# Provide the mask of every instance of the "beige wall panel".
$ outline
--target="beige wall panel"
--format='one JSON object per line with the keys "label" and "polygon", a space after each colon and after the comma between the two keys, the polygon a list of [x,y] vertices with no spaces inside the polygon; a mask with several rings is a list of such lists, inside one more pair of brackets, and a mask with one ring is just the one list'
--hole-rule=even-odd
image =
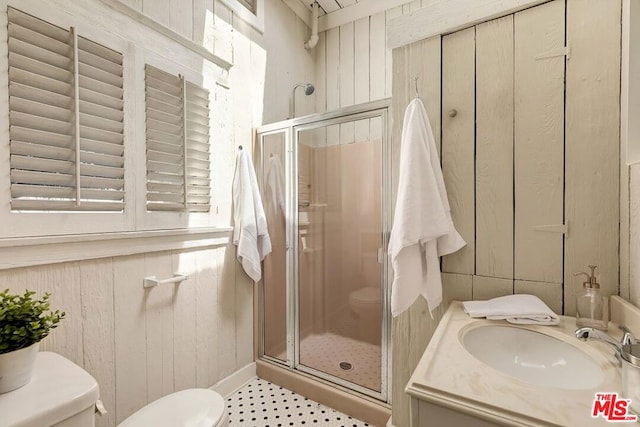
{"label": "beige wall panel", "polygon": [[196,387],[197,354],[196,345],[197,326],[196,319],[196,296],[197,280],[195,276],[197,272],[196,259],[196,251],[174,251],[171,256],[172,271],[188,275],[188,280],[174,286],[174,314],[173,318],[174,324],[174,374],[175,391]]}
{"label": "beige wall panel", "polygon": [[327,67],[327,32],[323,32],[319,34],[319,41],[315,49],[315,64],[318,64],[315,68],[315,81],[314,85],[316,89],[314,93],[315,103],[315,113],[321,113],[327,111],[327,98],[326,87],[327,83],[326,79]]}
{"label": "beige wall panel", "polygon": [[550,3],[515,14],[515,256],[515,279],[562,283],[563,234],[535,231],[533,227],[563,224],[564,138],[563,122],[564,114],[564,55],[535,59],[542,56],[557,55],[564,48],[564,0],[556,0]]}
{"label": "beige wall panel", "polygon": [[[364,103],[369,101],[370,89],[370,28],[369,26],[370,22],[369,17],[365,17],[354,22],[354,52],[355,56],[354,61],[354,104]],[[369,121],[359,121],[354,124],[355,142],[369,141]]]}
{"label": "beige wall panel", "polygon": [[630,299],[636,306],[640,306],[640,165],[634,165],[630,167],[629,181],[630,193],[629,213],[630,211],[630,227],[629,270],[630,292]]}
{"label": "beige wall panel", "polygon": [[[174,290],[176,283],[145,289],[145,309],[147,330],[146,336],[147,352],[147,388],[149,402],[172,392],[174,385],[173,363],[174,315]],[[161,279],[173,277],[171,252],[162,252],[157,254],[146,254],[145,259],[145,276],[155,276]],[[139,278],[135,286],[142,287],[142,282]]]}
{"label": "beige wall panel", "polygon": [[571,57],[566,66],[566,166],[565,215],[569,222],[570,230],[565,245],[565,314],[574,315],[576,294],[580,289],[580,285],[571,280],[573,273],[586,270],[588,264],[598,265],[601,290],[608,295],[618,293],[619,277],[619,205],[620,77],[621,1],[567,0],[567,37],[571,52]]}
{"label": "beige wall panel", "polygon": [[[385,98],[385,90],[387,69],[386,68],[385,29],[386,29],[385,13],[382,12],[370,17],[369,24],[370,31],[369,34],[370,39],[369,43],[370,61],[369,73],[370,87],[370,100],[377,100]],[[391,75],[391,69],[387,72]]]}
{"label": "beige wall panel", "polygon": [[[156,21],[161,24],[169,28],[173,29],[171,25],[172,17],[172,13],[174,12],[170,6],[170,2],[166,0],[142,0],[142,9],[143,13]],[[191,3],[187,6],[191,8]],[[175,0],[171,0],[171,4],[172,2]]]}
{"label": "beige wall panel", "polygon": [[535,282],[524,281],[516,280],[514,284],[516,294],[531,294],[537,296],[553,310],[557,314],[562,314],[563,306],[562,296],[563,294],[562,284],[553,283]]}
{"label": "beige wall panel", "polygon": [[[225,377],[234,371],[236,366],[236,327],[235,323],[236,315],[236,292],[235,288],[236,276],[236,261],[235,257],[236,249],[230,242],[227,247],[223,249],[218,249],[216,257],[220,279],[217,291],[218,305],[217,319],[218,331],[218,343],[220,343],[215,350],[217,351],[219,374],[221,378]],[[239,274],[246,274],[242,272]]]}
{"label": "beige wall panel", "polygon": [[233,370],[240,366],[245,366],[253,361],[253,304],[254,282],[246,274],[240,264],[236,262],[236,279],[235,286],[236,296],[235,321],[236,343],[236,358],[233,366]]}
{"label": "beige wall panel", "polygon": [[476,243],[476,275],[498,277],[513,279],[513,98],[514,94],[513,79],[513,15],[481,24],[476,27]]}
{"label": "beige wall panel", "polygon": [[167,5],[165,0],[165,9],[167,6],[170,11],[169,27],[179,34],[190,40],[193,40],[194,6],[194,1],[174,0],[170,0],[169,5]]}
{"label": "beige wall panel", "polygon": [[116,385],[116,422],[119,423],[147,403],[147,367],[146,322],[145,309],[147,294],[142,285],[142,281],[145,276],[144,263],[144,254],[135,256],[114,258],[113,270],[114,284],[114,323],[115,351],[116,363],[115,367]]}
{"label": "beige wall panel", "polygon": [[514,282],[512,279],[506,279],[491,277],[477,276],[473,276],[473,300],[486,300],[502,296],[513,294]]}
{"label": "beige wall panel", "polygon": [[95,378],[99,385],[100,397],[107,410],[106,414],[96,418],[96,427],[107,427],[115,425],[116,418],[115,385],[115,349],[113,345],[114,339],[114,289],[113,258],[105,258],[100,260],[80,262],[80,290],[82,302],[83,334],[83,367]]}
{"label": "beige wall panel", "polygon": [[[471,28],[443,37],[442,42],[442,168],[453,220],[455,226],[468,245],[453,254],[443,257],[442,268],[444,272],[467,274],[473,274],[475,269],[475,219],[474,166],[475,122],[475,28]],[[456,111],[455,117],[451,112]]]}
{"label": "beige wall panel", "polygon": [[[354,58],[355,54],[354,47],[354,23],[349,23],[339,27],[340,32],[339,75],[340,107],[344,107],[354,105],[354,97],[355,65]],[[340,144],[348,144],[354,142],[355,135],[353,122],[340,124]]]}
{"label": "beige wall panel", "polygon": [[80,288],[80,270],[78,261],[47,266],[30,267],[27,271],[27,282],[32,290],[36,291],[38,296],[46,292],[51,293],[50,301],[51,307],[67,313],[66,317],[57,329],[41,342],[40,351],[55,351],[82,367],[84,361],[82,343],[83,323]]}
{"label": "beige wall panel", "polygon": [[193,25],[191,33],[191,37],[194,42],[198,44],[203,45],[208,49],[213,50],[212,40],[208,40],[209,33],[211,32],[211,28],[205,28],[207,23],[207,18],[213,13],[214,7],[214,0],[193,0]]}
{"label": "beige wall panel", "polygon": [[335,28],[325,32],[326,36],[326,110],[329,111],[339,108],[340,104],[340,88],[339,84],[340,78],[340,28]]}
{"label": "beige wall panel", "polygon": [[445,305],[452,301],[465,301],[472,300],[473,276],[449,273],[442,273],[443,293],[443,300],[445,301]]}
{"label": "beige wall panel", "polygon": [[[405,108],[409,102],[415,95],[415,83],[414,78],[418,76],[418,84],[421,97],[425,105],[439,146],[440,100],[440,65],[441,41],[439,36],[393,51],[393,94],[392,162],[393,192],[395,198],[397,185],[401,130]],[[408,380],[424,350],[444,311],[445,303],[433,312],[434,319],[429,316],[425,300],[420,299],[407,311],[392,320],[393,361],[392,384],[393,424],[400,427],[409,425],[409,396],[403,392]]]}
{"label": "beige wall panel", "polygon": [[[385,97],[391,97],[393,92],[392,88],[395,86],[393,79],[395,73],[391,70],[395,70],[395,60],[393,57],[393,50],[388,44],[386,35],[385,36],[385,67],[386,71],[385,82]],[[402,6],[398,6],[387,10],[386,9],[385,16],[386,23],[395,18],[402,15]]]}
{"label": "beige wall panel", "polygon": [[207,387],[218,382],[220,378],[218,366],[218,348],[223,345],[219,339],[218,312],[220,310],[217,291],[220,285],[219,273],[217,268],[218,262],[218,253],[224,254],[224,249],[212,249],[201,250],[196,253],[196,265],[197,271],[194,278],[196,289],[196,378],[198,387]]}

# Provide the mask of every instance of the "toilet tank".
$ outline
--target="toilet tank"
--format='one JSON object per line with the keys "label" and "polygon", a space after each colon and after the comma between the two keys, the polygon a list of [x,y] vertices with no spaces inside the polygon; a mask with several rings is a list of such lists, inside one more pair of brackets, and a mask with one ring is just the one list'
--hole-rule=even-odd
{"label": "toilet tank", "polygon": [[94,427],[94,408],[99,396],[98,385],[94,378],[82,368],[58,354],[49,352],[39,352],[32,378],[28,384],[16,390],[0,395],[0,427]]}

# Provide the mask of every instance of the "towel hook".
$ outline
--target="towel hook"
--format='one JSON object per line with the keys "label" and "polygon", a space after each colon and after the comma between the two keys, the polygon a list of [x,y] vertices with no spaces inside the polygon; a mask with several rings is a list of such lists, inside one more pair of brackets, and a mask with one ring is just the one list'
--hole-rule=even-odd
{"label": "towel hook", "polygon": [[420,98],[420,96],[418,88],[418,77],[416,77],[414,78],[415,90],[415,94],[417,98]]}
{"label": "towel hook", "polygon": [[243,146],[241,145],[239,145],[238,148],[239,151],[243,149]]}

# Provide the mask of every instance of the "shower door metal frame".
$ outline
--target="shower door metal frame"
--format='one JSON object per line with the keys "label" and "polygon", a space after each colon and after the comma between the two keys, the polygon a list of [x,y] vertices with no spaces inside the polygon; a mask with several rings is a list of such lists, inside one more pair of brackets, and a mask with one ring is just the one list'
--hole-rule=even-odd
{"label": "shower door metal frame", "polygon": [[[264,354],[264,286],[260,286],[260,333],[258,354],[260,358],[313,376],[346,389],[386,402],[391,404],[390,381],[392,344],[391,339],[390,287],[390,265],[387,252],[391,223],[391,184],[391,146],[389,121],[391,106],[391,98],[338,109],[330,112],[311,115],[266,125],[256,129],[259,136],[259,162],[262,168],[264,160],[264,151],[262,145],[262,138],[267,135],[285,133],[286,154],[285,175],[287,220],[286,225],[286,255],[287,335],[287,362]],[[381,234],[382,252],[381,285],[383,289],[381,349],[381,389],[379,393],[375,391],[313,368],[300,364],[299,319],[298,240],[298,181],[297,176],[298,166],[297,149],[299,132],[334,125],[367,119],[381,117],[381,147],[382,177],[381,199],[382,227]]]}

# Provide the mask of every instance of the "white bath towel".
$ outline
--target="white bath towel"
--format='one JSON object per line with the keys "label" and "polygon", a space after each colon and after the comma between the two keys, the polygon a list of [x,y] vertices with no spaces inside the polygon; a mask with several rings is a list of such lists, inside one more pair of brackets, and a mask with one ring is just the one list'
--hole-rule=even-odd
{"label": "white bath towel", "polygon": [[265,214],[253,165],[250,157],[246,150],[240,149],[237,155],[235,173],[232,186],[234,209],[234,223],[233,242],[237,247],[237,258],[248,276],[256,282],[261,279],[261,262],[267,254],[271,252],[271,244],[268,232]]}
{"label": "white bath towel", "polygon": [[274,216],[278,208],[279,208],[284,216],[286,212],[284,190],[284,171],[279,155],[272,155],[269,159],[269,167],[266,179],[266,195],[269,199],[275,211],[273,212]]}
{"label": "white bath towel", "polygon": [[391,301],[392,315],[396,316],[410,307],[419,295],[423,295],[427,301],[430,312],[442,302],[442,285],[440,273],[439,257],[456,251],[463,247],[466,243],[455,229],[451,219],[450,210],[434,137],[425,109],[420,99],[416,98],[406,108],[403,126],[399,172],[399,183],[393,224],[389,245],[389,251],[394,272]]}
{"label": "white bath towel", "polygon": [[506,320],[511,323],[522,324],[557,325],[560,321],[559,316],[555,313],[542,301],[537,296],[526,294],[519,294],[500,297],[484,301],[469,301],[463,302],[464,311],[472,318],[485,317],[490,320]]}

